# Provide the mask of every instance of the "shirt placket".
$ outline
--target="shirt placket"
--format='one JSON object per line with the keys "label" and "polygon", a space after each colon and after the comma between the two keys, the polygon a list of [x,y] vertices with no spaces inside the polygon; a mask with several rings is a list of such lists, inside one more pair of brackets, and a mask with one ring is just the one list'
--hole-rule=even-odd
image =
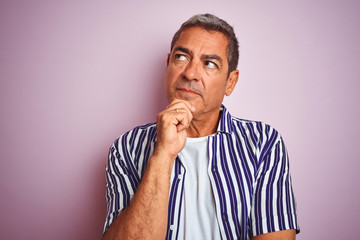
{"label": "shirt placket", "polygon": [[184,190],[184,182],[186,170],[184,166],[181,162],[179,155],[175,161],[174,166],[172,172],[171,180],[171,184],[169,200],[169,210],[168,225],[166,239],[177,239],[178,232],[179,230],[180,218],[182,210]]}

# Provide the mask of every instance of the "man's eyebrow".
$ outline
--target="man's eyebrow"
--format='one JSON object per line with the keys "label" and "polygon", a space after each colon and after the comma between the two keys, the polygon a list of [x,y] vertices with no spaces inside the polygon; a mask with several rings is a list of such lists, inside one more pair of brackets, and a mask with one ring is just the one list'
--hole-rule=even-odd
{"label": "man's eyebrow", "polygon": [[213,55],[209,54],[211,55],[203,55],[202,58],[205,59],[211,59],[216,60],[220,62],[221,65],[223,62],[222,58],[217,55]]}
{"label": "man's eyebrow", "polygon": [[[219,61],[222,66],[223,62],[222,58],[217,55],[213,54],[205,54],[201,56],[203,57],[201,58],[206,59],[210,59]],[[175,47],[173,51],[175,52],[176,51],[184,52],[185,53],[191,55],[191,51],[190,50],[186,48],[181,46],[176,46],[178,47]]]}
{"label": "man's eyebrow", "polygon": [[179,46],[174,48],[174,53],[176,51],[180,51],[186,53],[187,54],[191,54],[191,51],[188,49],[184,47]]}

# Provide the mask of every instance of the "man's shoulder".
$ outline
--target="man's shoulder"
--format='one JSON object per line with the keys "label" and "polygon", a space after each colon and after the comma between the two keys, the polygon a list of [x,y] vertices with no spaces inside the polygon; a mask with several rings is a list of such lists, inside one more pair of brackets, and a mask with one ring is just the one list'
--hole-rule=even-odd
{"label": "man's shoulder", "polygon": [[265,127],[274,129],[271,125],[263,121],[257,120],[253,120],[245,119],[233,116],[231,118],[234,123],[237,124],[247,125],[258,126],[263,126]]}
{"label": "man's shoulder", "polygon": [[128,131],[141,130],[151,130],[155,128],[156,128],[156,122],[151,122],[153,123],[149,123],[141,125],[135,127]]}
{"label": "man's shoulder", "polygon": [[271,136],[272,136],[272,138],[280,139],[281,135],[278,130],[275,129],[275,128],[268,124],[262,121],[254,120],[250,120],[231,116],[231,120],[234,126],[235,133],[246,132],[259,139],[266,137],[267,138]]}
{"label": "man's shoulder", "polygon": [[255,128],[259,130],[266,129],[274,131],[278,132],[277,131],[277,130],[269,124],[265,122],[257,120],[253,120],[245,119],[233,116],[231,116],[231,121],[232,119],[233,124],[240,126],[240,125],[243,126],[253,128]]}
{"label": "man's shoulder", "polygon": [[114,141],[114,145],[117,146],[121,145],[126,146],[132,146],[136,145],[140,143],[147,143],[154,142],[156,138],[156,122],[152,122],[154,123],[149,123],[137,126],[129,130],[122,134]]}
{"label": "man's shoulder", "polygon": [[245,131],[249,131],[260,135],[265,134],[270,132],[272,133],[279,134],[279,132],[274,128],[268,124],[262,121],[243,119],[245,118],[240,118],[232,115],[224,105],[221,106],[223,112],[219,129],[222,130],[226,132],[233,132],[237,133]]}
{"label": "man's shoulder", "polygon": [[154,123],[149,123],[137,126],[131,129],[120,135],[120,137],[122,136],[136,133],[141,132],[153,131],[155,130],[156,132],[156,122],[152,122]]}

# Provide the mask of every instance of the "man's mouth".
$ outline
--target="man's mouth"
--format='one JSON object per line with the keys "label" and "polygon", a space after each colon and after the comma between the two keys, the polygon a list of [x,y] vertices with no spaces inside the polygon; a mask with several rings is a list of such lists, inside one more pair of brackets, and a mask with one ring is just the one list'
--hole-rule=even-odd
{"label": "man's mouth", "polygon": [[199,93],[191,89],[185,88],[177,88],[177,91],[179,91],[183,93],[190,94],[195,94],[199,95]]}

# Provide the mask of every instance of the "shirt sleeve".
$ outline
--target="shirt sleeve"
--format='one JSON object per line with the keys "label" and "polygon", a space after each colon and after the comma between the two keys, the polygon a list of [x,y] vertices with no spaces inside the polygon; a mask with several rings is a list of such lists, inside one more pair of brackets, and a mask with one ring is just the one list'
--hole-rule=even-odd
{"label": "shirt sleeve", "polygon": [[124,154],[122,148],[118,148],[118,140],[109,148],[108,160],[106,166],[106,191],[107,211],[103,233],[105,232],[118,215],[120,211],[130,203],[130,201],[134,194],[136,186],[134,184],[134,176],[132,176],[131,172],[123,159]]}
{"label": "shirt sleeve", "polygon": [[251,224],[250,228],[251,236],[277,231],[289,229],[295,229],[299,232],[296,213],[296,205],[293,192],[289,170],[289,161],[287,152],[282,138],[280,136],[278,139],[270,149],[264,156],[260,163],[255,182],[253,199],[251,211]]}

